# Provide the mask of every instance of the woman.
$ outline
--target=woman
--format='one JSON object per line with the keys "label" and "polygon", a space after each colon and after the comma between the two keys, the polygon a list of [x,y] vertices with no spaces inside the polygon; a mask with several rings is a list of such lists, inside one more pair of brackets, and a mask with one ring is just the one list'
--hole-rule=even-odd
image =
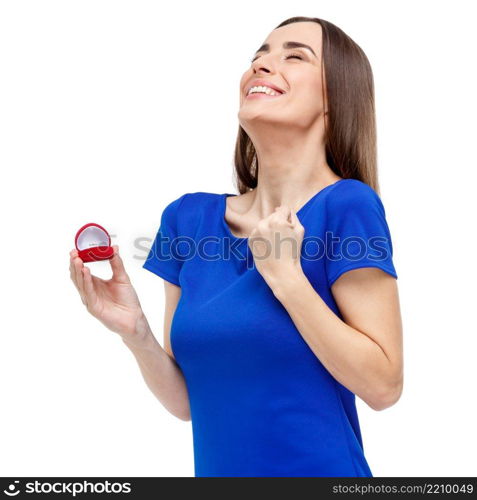
{"label": "woman", "polygon": [[373,477],[365,457],[355,402],[355,394],[375,410],[385,409],[400,399],[403,383],[402,328],[391,240],[383,206],[377,192],[373,77],[368,61],[361,49],[336,26],[319,18],[290,18],[272,31],[254,57],[240,83],[239,133],[234,157],[239,195],[202,192],[186,193],[168,204],[162,214],[161,223],[144,267],[165,279],[164,349],[153,336],[115,245],[112,280],[104,281],[92,275],[72,250],[70,273],[89,312],[122,337],[135,356],[148,386],[170,413],[185,421],[192,420],[196,476],[280,476]]}

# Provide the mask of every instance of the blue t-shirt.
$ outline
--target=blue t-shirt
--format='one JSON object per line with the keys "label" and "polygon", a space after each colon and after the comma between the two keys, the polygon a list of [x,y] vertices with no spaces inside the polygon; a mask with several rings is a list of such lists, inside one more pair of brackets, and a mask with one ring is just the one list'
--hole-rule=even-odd
{"label": "blue t-shirt", "polygon": [[[266,477],[373,477],[364,453],[354,395],[328,372],[304,340],[287,312],[255,267],[247,239],[234,236],[225,220],[226,197],[235,195],[224,193],[192,192],[184,194],[167,205],[163,211],[160,226],[143,267],[181,287],[181,296],[171,324],[171,346],[176,360],[184,375],[190,400],[196,477]],[[377,267],[397,278],[392,259],[392,243],[383,205],[377,193],[366,184],[355,179],[341,179],[318,192],[296,213],[305,230],[301,256],[302,268],[313,287],[329,307],[342,319],[330,287],[343,272],[362,267]]]}

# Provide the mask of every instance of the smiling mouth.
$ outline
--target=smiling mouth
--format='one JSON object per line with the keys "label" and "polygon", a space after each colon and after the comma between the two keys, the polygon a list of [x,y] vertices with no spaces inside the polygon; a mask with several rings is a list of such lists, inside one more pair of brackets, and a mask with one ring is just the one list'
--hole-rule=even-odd
{"label": "smiling mouth", "polygon": [[253,85],[248,88],[247,93],[244,97],[248,98],[254,95],[257,95],[271,97],[278,97],[286,93],[281,89],[261,82],[257,82],[257,84]]}
{"label": "smiling mouth", "polygon": [[276,99],[282,96],[282,94],[278,95],[269,95],[261,93],[252,93],[254,94],[250,94],[244,99],[249,100],[265,100]]}
{"label": "smiling mouth", "polygon": [[275,92],[274,94],[269,94],[265,92],[261,91],[259,92],[254,92],[250,93],[245,96],[245,99],[255,99],[259,98],[272,99],[278,98],[284,95],[286,93],[279,93]]}

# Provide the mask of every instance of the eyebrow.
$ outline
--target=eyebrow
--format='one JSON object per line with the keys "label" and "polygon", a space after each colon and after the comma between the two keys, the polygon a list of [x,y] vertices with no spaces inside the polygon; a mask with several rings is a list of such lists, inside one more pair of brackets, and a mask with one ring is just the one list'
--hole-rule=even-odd
{"label": "eyebrow", "polygon": [[[311,51],[315,57],[317,57],[313,49],[308,45],[300,42],[292,41],[288,41],[283,43],[283,48],[287,49],[294,48],[305,48]],[[255,53],[254,56],[259,52],[264,51],[268,52],[270,50],[270,46],[268,43],[264,43]]]}

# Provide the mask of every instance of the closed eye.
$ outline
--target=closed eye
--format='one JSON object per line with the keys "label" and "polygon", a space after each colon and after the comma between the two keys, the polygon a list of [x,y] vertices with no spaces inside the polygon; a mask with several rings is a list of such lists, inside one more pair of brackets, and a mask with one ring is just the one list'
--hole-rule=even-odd
{"label": "closed eye", "polygon": [[292,55],[288,55],[285,59],[293,58],[297,58],[301,60],[303,59],[300,55],[296,54],[290,54]]}
{"label": "closed eye", "polygon": [[[301,55],[297,54],[291,54],[287,56],[286,55],[285,59],[293,58],[297,58],[298,59],[303,60],[303,57]],[[257,56],[251,60],[251,64],[252,63],[261,56]]]}

